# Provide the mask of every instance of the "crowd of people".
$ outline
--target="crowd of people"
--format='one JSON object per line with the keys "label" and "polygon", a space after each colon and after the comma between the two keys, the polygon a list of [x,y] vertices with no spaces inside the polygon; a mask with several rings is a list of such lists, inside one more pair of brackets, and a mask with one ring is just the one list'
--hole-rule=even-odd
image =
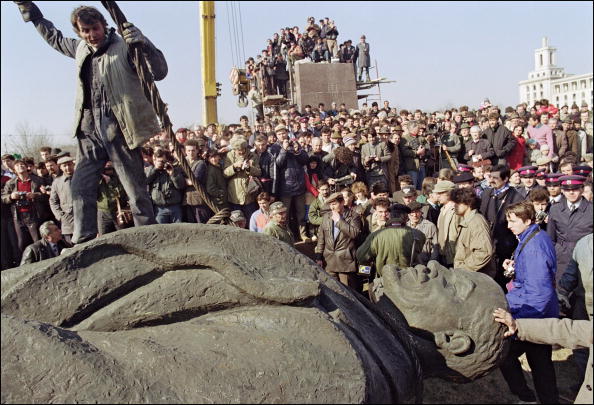
{"label": "crowd of people", "polygon": [[[572,258],[577,241],[592,233],[592,123],[587,105],[556,108],[543,100],[529,111],[523,103],[502,113],[497,106],[484,105],[474,111],[466,107],[440,112],[398,111],[386,102],[347,111],[344,105],[298,111],[294,104],[287,110],[273,110],[251,125],[244,115],[237,124],[178,129],[175,139],[182,144],[186,156],[177,156],[165,133],[157,134],[141,147],[147,188],[158,223],[206,222],[222,208],[230,208],[233,225],[273,236],[292,245],[299,242],[315,245],[313,258],[334,277],[361,294],[369,288],[388,262],[406,266],[437,260],[444,266],[482,272],[493,278],[507,294],[514,317],[559,317],[558,294],[565,299],[561,311],[583,320],[592,311],[590,299],[587,311],[575,280],[579,271]],[[3,234],[2,268],[51,258],[72,245],[74,214],[70,180],[78,168],[73,157],[44,146],[38,158],[3,155],[2,229]],[[103,169],[97,189],[97,210],[82,222],[97,221],[97,236],[133,225],[127,194],[109,160]],[[517,356],[525,351],[541,384],[536,387],[540,400],[557,396],[549,348],[522,345],[503,369],[511,390],[524,399],[533,397],[524,382],[519,384]],[[186,159],[196,178],[216,206],[208,207],[180,167],[179,159]],[[523,249],[534,238],[531,248]]]}
{"label": "crowd of people", "polygon": [[[274,95],[280,95],[287,96],[287,84],[295,63],[309,62],[316,63],[352,63],[355,75],[358,81],[362,81],[363,71],[366,75],[366,80],[370,81],[369,68],[371,63],[370,56],[370,45],[366,41],[365,35],[360,36],[360,42],[354,45],[350,39],[340,44],[337,40],[339,34],[337,26],[334,21],[327,17],[319,20],[317,25],[314,17],[308,17],[306,26],[301,33],[299,26],[281,28],[278,33],[274,33],[272,38],[267,39],[266,46],[256,58],[250,57],[245,63],[246,78],[250,81],[250,86],[258,91],[261,96]],[[359,71],[357,77],[357,67]]]}

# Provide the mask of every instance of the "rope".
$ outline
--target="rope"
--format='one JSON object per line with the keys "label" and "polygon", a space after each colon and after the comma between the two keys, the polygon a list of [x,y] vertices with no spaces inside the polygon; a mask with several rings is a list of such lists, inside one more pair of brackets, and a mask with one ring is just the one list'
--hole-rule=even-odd
{"label": "rope", "polygon": [[[184,154],[183,146],[178,142],[172,129],[172,124],[167,112],[167,106],[162,100],[146,61],[140,49],[140,44],[127,45],[145,94],[147,98],[151,103],[162,125],[174,147],[175,154],[180,157],[179,163],[184,172],[189,179],[201,198],[212,211],[216,213],[207,223],[215,223],[230,224],[229,213],[229,209],[219,209],[195,177],[187,160],[183,158]],[[115,1],[101,1],[102,5],[107,9],[118,28],[118,32],[122,35],[123,29],[122,24],[127,22],[126,18]]]}

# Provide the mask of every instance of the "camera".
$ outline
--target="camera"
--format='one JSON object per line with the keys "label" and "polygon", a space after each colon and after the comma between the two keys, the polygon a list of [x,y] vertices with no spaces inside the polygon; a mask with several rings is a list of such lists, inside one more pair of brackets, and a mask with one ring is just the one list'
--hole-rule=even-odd
{"label": "camera", "polygon": [[26,197],[27,192],[22,191],[18,191],[17,193],[19,197],[15,202],[16,207],[23,207],[28,206],[30,205],[30,201],[27,200]]}
{"label": "camera", "polygon": [[538,224],[543,223],[546,219],[548,216],[549,215],[545,212],[547,211],[538,211],[536,214],[535,218],[535,222]]}

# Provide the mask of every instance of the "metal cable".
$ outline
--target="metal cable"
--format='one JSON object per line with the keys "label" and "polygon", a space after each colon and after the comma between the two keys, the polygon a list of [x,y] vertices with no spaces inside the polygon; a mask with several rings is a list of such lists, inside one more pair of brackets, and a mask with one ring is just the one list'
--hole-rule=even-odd
{"label": "metal cable", "polygon": [[[204,190],[202,186],[195,177],[187,160],[183,158],[184,154],[183,147],[176,138],[172,128],[172,124],[167,112],[167,106],[162,100],[147,63],[140,49],[140,44],[127,45],[147,99],[151,102],[152,106],[169,138],[174,147],[175,154],[180,157],[179,162],[180,166],[191,182],[200,197],[212,211],[216,213],[207,223],[217,223],[230,224],[229,213],[229,209],[223,209],[219,210],[216,204]],[[120,35],[122,35],[123,29],[122,24],[127,22],[126,18],[115,1],[101,1],[102,5],[108,10],[112,18],[116,23]]]}
{"label": "metal cable", "polygon": [[242,14],[241,7],[241,2],[238,2],[239,18],[239,24],[241,32],[241,36],[242,54],[242,60],[246,62],[245,45],[245,40],[243,30]]}
{"label": "metal cable", "polygon": [[230,47],[233,65],[233,66],[237,66],[237,64],[235,60],[235,55],[233,52],[233,44],[231,30],[231,15],[229,9],[229,0],[225,2],[227,14],[227,22],[229,34],[229,40],[231,43],[231,49]]}
{"label": "metal cable", "polygon": [[235,48],[237,59],[237,65],[235,66],[239,67],[242,62],[240,59],[241,58],[240,54],[239,45],[239,38],[237,26],[237,17],[235,9],[235,4],[233,4],[237,2],[231,2],[231,7],[233,19],[233,42],[235,46]]}

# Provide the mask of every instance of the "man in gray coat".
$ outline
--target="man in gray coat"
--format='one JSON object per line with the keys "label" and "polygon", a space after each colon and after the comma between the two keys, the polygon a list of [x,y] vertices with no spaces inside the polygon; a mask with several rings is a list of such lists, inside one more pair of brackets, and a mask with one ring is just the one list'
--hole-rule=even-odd
{"label": "man in gray coat", "polygon": [[58,163],[63,174],[55,179],[52,185],[49,201],[50,207],[56,219],[60,222],[63,239],[70,243],[71,241],[74,229],[73,200],[72,197],[72,180],[74,172],[74,158],[66,156],[59,159]]}
{"label": "man in gray coat", "polygon": [[124,23],[123,40],[113,28],[108,29],[106,20],[96,8],[85,6],[78,7],[71,13],[71,22],[79,38],[67,38],[49,21],[45,19],[37,6],[32,1],[16,1],[25,22],[32,21],[39,33],[54,49],[76,61],[77,94],[75,104],[75,123],[73,134],[78,140],[77,168],[72,180],[72,190],[74,221],[73,243],[81,243],[97,237],[97,185],[106,162],[110,159],[128,197],[136,226],[156,223],[146,184],[140,147],[162,129],[151,104],[145,95],[128,50],[128,45],[137,44],[148,63],[149,68],[155,80],[161,80],[167,75],[167,65],[163,55],[132,23]]}
{"label": "man in gray coat", "polygon": [[356,58],[358,61],[359,70],[358,77],[358,82],[362,81],[362,75],[364,68],[366,75],[366,79],[369,83],[370,79],[369,73],[370,61],[370,45],[366,41],[365,35],[362,35],[356,49]]}

